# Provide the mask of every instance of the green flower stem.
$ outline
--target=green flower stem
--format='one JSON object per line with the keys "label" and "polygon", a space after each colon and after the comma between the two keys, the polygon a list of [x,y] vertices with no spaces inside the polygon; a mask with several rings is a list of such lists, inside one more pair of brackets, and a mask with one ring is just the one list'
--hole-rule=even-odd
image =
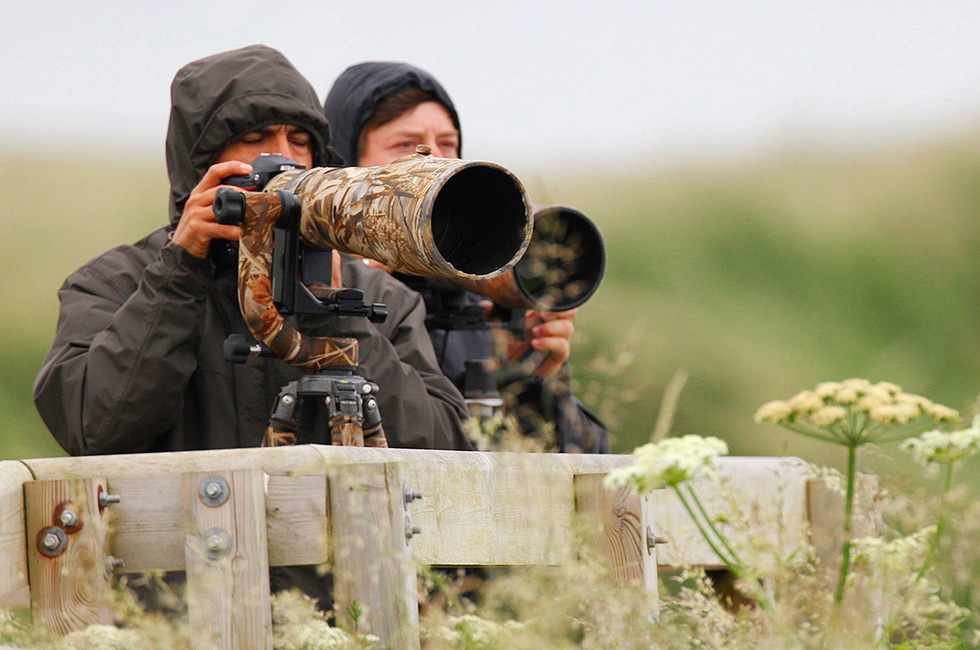
{"label": "green flower stem", "polygon": [[926,557],[921,568],[918,572],[915,579],[915,583],[919,582],[929,567],[936,552],[946,524],[946,500],[952,486],[953,472],[954,461],[947,464],[940,506],[940,515],[936,526],[936,530],[930,542]]}
{"label": "green flower stem", "polygon": [[711,548],[728,568],[737,574],[741,574],[741,566],[734,563],[734,561],[726,557],[718,547],[703,526],[700,520],[685,498],[678,485],[671,485],[685,509],[699,530],[702,536]]}
{"label": "green flower stem", "polygon": [[842,603],[846,579],[849,572],[852,541],[851,537],[856,474],[857,444],[850,444],[848,448],[847,480],[845,506],[845,514],[843,528],[844,540],[840,570],[834,599],[837,604]]}
{"label": "green flower stem", "polygon": [[717,528],[714,523],[713,518],[709,516],[701,501],[698,497],[692,486],[688,483],[687,487],[690,494],[693,499],[695,504],[710,528],[715,535],[721,542],[724,547],[730,554],[735,564],[741,567],[743,565],[737,554],[731,546],[726,538]]}
{"label": "green flower stem", "polygon": [[780,425],[792,431],[808,437],[836,444],[846,444],[846,442],[839,438],[827,435],[821,435],[820,433],[803,428],[788,422],[782,422]]}
{"label": "green flower stem", "polygon": [[[676,484],[671,485],[688,514],[709,546],[735,576],[740,579],[745,579],[745,568],[739,563],[727,558],[708,533]],[[770,613],[774,611],[773,607],[763,590],[758,580],[754,578],[750,578],[744,581],[752,591],[752,595],[761,608]],[[727,542],[724,537],[715,531],[726,547],[728,546]],[[696,499],[693,489],[690,494]],[[705,516],[706,521],[710,522],[710,517]]]}

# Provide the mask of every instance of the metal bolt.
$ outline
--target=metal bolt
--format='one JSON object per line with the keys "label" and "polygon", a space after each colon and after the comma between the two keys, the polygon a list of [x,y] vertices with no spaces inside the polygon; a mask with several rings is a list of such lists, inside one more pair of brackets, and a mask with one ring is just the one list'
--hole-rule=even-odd
{"label": "metal bolt", "polygon": [[668,538],[665,536],[656,535],[650,527],[647,527],[646,534],[646,542],[648,551],[652,552],[657,545],[668,544],[669,542]]}
{"label": "metal bolt", "polygon": [[47,557],[52,558],[60,556],[67,549],[68,538],[64,530],[56,526],[51,526],[40,531],[37,536],[36,541],[37,547],[41,554]]}
{"label": "metal bolt", "polygon": [[332,397],[328,394],[324,399],[324,401],[325,405],[329,407],[331,405],[332,401]]}
{"label": "metal bolt", "polygon": [[118,495],[101,492],[99,495],[99,503],[102,508],[104,508],[121,502],[121,497]]}
{"label": "metal bolt", "polygon": [[201,539],[204,552],[209,559],[215,560],[219,559],[227,553],[232,548],[232,540],[228,533],[222,529],[218,528],[214,528],[207,531],[203,534]]}
{"label": "metal bolt", "polygon": [[370,383],[366,383],[362,385],[361,389],[362,393],[366,394],[370,394],[371,393],[373,389],[371,384]]}
{"label": "metal bolt", "polygon": [[226,481],[221,476],[213,475],[203,479],[199,485],[199,495],[203,503],[209,507],[216,507],[222,505],[228,500],[230,493],[230,489]]}
{"label": "metal bolt", "polygon": [[295,402],[295,398],[291,395],[284,395],[281,401],[284,406],[292,406]]}
{"label": "metal bolt", "polygon": [[50,551],[54,551],[59,547],[60,543],[59,537],[53,533],[48,533],[43,536],[42,544],[44,548]]}
{"label": "metal bolt", "polygon": [[407,541],[411,540],[414,536],[421,533],[421,528],[417,526],[412,525],[410,518],[406,514],[405,523],[405,537]]}
{"label": "metal bolt", "polygon": [[121,568],[125,566],[125,562],[123,559],[114,557],[110,555],[105,557],[106,570],[110,573],[116,569]]}
{"label": "metal bolt", "polygon": [[60,522],[65,529],[71,528],[75,528],[79,525],[80,521],[78,514],[71,510],[62,510],[60,517]]}
{"label": "metal bolt", "polygon": [[366,404],[365,407],[368,411],[372,411],[376,409],[377,408],[377,404],[375,400],[373,399],[369,399]]}
{"label": "metal bolt", "polygon": [[224,545],[223,541],[221,537],[215,534],[208,537],[206,544],[209,551],[216,553],[223,550]]}

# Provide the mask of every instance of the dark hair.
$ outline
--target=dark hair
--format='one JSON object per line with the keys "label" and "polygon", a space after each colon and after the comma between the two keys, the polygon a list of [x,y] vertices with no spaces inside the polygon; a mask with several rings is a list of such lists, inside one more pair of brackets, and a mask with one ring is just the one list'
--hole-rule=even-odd
{"label": "dark hair", "polygon": [[410,86],[390,94],[380,101],[372,114],[365,122],[358,136],[357,147],[357,153],[358,159],[363,154],[366,143],[368,133],[402,116],[421,104],[430,101],[440,102],[433,95],[413,86]]}

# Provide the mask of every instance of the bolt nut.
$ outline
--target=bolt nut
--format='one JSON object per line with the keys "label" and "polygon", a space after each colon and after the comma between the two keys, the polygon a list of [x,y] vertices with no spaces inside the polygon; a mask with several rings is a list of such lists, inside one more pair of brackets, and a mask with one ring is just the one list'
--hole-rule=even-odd
{"label": "bolt nut", "polygon": [[214,528],[207,531],[202,535],[201,540],[204,553],[209,559],[215,560],[219,559],[228,553],[232,547],[232,540],[229,534],[221,528]]}
{"label": "bolt nut", "polygon": [[221,476],[213,475],[203,479],[199,485],[199,496],[204,504],[209,507],[216,507],[222,505],[228,500],[230,493],[230,489],[226,481]]}
{"label": "bolt nut", "polygon": [[40,553],[46,557],[53,558],[61,555],[66,549],[68,542],[68,538],[64,530],[56,526],[51,526],[40,531],[37,536],[36,541],[37,547]]}
{"label": "bolt nut", "polygon": [[64,529],[77,528],[80,522],[78,514],[71,510],[65,509],[60,515],[59,519]]}

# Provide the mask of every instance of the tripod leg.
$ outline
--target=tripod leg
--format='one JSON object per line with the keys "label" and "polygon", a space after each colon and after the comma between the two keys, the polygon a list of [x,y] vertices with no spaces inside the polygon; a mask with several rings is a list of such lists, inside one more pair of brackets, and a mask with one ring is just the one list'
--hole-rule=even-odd
{"label": "tripod leg", "polygon": [[268,426],[264,435],[261,446],[264,447],[295,445],[297,440],[297,434],[294,432],[279,431],[272,426]]}
{"label": "tripod leg", "polygon": [[364,429],[364,446],[367,447],[388,448],[388,444],[385,433],[380,422],[376,426],[370,429]]}
{"label": "tripod leg", "polygon": [[330,426],[332,441],[332,445],[364,447],[365,443],[364,438],[364,433],[361,427],[361,421],[359,417],[351,414],[338,414],[330,420]]}

